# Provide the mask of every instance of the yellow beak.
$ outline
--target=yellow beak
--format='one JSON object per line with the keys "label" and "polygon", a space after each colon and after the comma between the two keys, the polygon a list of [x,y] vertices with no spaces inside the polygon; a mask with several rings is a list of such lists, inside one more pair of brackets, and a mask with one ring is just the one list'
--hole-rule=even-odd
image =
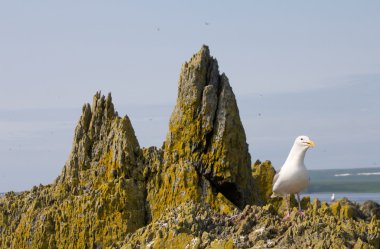
{"label": "yellow beak", "polygon": [[311,140],[308,142],[307,142],[310,148],[316,147],[315,146],[315,142]]}

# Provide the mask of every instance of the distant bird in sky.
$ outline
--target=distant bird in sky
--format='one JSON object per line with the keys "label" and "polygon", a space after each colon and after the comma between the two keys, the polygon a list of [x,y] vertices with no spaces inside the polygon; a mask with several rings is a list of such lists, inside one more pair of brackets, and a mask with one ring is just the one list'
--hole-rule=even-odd
{"label": "distant bird in sky", "polygon": [[207,26],[211,24],[209,22],[205,22],[203,23]]}
{"label": "distant bird in sky", "polygon": [[335,200],[335,194],[333,192],[330,199],[331,199],[331,202],[334,202]]}
{"label": "distant bird in sky", "polygon": [[272,198],[278,196],[285,197],[286,201],[287,209],[287,213],[283,219],[287,219],[290,217],[289,202],[290,194],[296,194],[298,202],[298,210],[301,215],[305,215],[304,214],[301,209],[300,201],[300,197],[299,193],[305,189],[306,189],[309,184],[309,176],[306,168],[304,162],[305,155],[307,150],[315,146],[315,143],[307,136],[298,136],[295,140],[293,145],[287,158],[284,164],[278,173],[274,176],[272,189],[273,193]]}

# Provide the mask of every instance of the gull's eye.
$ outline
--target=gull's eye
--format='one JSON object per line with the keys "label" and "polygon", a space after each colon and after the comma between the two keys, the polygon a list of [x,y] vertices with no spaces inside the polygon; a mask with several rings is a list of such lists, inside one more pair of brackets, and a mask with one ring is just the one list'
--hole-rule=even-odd
{"label": "gull's eye", "polygon": [[299,140],[303,141],[303,138],[302,138]]}

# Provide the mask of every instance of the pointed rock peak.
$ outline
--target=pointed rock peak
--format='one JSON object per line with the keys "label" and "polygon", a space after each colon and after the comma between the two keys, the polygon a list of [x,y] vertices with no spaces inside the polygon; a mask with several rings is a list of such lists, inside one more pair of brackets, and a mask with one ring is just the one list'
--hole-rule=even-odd
{"label": "pointed rock peak", "polygon": [[112,102],[112,98],[111,93],[108,93],[107,97],[103,96],[99,90],[93,97],[92,112],[93,113],[96,115],[97,113],[102,114],[109,118],[117,116],[114,110],[114,106]]}
{"label": "pointed rock peak", "polygon": [[213,186],[235,204],[241,207],[248,203],[252,203],[255,198],[252,187],[252,180],[250,165],[250,157],[244,129],[242,125],[235,97],[227,77],[219,74],[217,60],[211,57],[207,46],[203,46],[182,68],[179,81],[177,102],[170,119],[169,131],[165,144],[165,159],[174,162],[190,162],[198,172],[211,181]]}
{"label": "pointed rock peak", "polygon": [[205,53],[209,55],[210,54],[209,47],[207,45],[203,44],[199,52],[198,53],[204,52]]}
{"label": "pointed rock peak", "polygon": [[195,63],[198,62],[203,59],[212,59],[212,57],[210,55],[210,51],[208,47],[209,46],[203,45],[201,49],[195,54],[193,56],[190,60],[190,64],[191,62]]}
{"label": "pointed rock peak", "polygon": [[117,176],[130,176],[135,173],[131,170],[132,166],[136,164],[136,153],[139,149],[139,144],[135,135],[134,130],[128,117],[120,118],[114,108],[111,93],[106,96],[102,95],[100,91],[94,95],[92,106],[85,104],[82,108],[82,114],[75,130],[74,139],[70,156],[64,168],[59,182],[72,182],[74,187],[79,182],[88,182],[92,173],[100,177],[103,174],[96,171],[100,163],[104,165],[108,164],[112,166],[107,168]]}
{"label": "pointed rock peak", "polygon": [[205,72],[206,72],[207,75],[208,68],[218,68],[217,61],[210,54],[210,52],[208,46],[204,45],[203,45],[201,49],[195,54],[192,57],[189,61],[184,64],[181,71],[181,75],[187,74],[186,73],[186,71],[191,70],[200,70],[200,69]]}
{"label": "pointed rock peak", "polygon": [[82,110],[82,114],[80,118],[79,124],[83,129],[83,130],[87,132],[88,131],[92,116],[92,113],[90,104],[87,103],[83,105]]}

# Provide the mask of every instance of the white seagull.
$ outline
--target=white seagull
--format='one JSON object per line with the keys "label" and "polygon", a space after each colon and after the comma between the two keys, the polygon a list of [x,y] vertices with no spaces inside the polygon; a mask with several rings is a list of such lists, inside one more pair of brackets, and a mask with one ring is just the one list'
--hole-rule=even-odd
{"label": "white seagull", "polygon": [[306,168],[304,162],[305,155],[307,150],[315,146],[315,143],[306,136],[298,136],[295,140],[292,148],[285,162],[279,172],[274,176],[272,189],[273,193],[272,198],[278,196],[285,197],[287,206],[287,213],[284,219],[288,219],[290,217],[289,206],[289,200],[286,195],[294,194],[298,195],[297,196],[299,214],[304,215],[301,209],[300,202],[300,197],[299,193],[308,187],[309,183],[309,176]]}

